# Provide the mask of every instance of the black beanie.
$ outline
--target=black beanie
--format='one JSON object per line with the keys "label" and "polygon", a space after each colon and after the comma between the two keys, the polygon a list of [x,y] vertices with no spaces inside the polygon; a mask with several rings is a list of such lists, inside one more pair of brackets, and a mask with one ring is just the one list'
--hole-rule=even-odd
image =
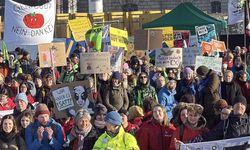
{"label": "black beanie", "polygon": [[197,74],[202,76],[206,76],[209,71],[209,69],[205,66],[199,66],[196,71]]}
{"label": "black beanie", "polygon": [[245,97],[241,95],[238,96],[234,98],[234,102],[233,105],[238,104],[236,103],[241,103],[247,107],[247,101]]}

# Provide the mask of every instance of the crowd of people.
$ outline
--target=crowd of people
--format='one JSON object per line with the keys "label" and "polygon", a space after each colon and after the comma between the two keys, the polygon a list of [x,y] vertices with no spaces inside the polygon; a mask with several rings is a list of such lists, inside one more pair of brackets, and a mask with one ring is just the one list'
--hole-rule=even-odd
{"label": "crowd of people", "polygon": [[[18,47],[14,51],[9,53],[9,60],[5,57],[4,53],[0,51],[0,115],[11,109],[14,113],[1,116],[0,133],[0,150],[12,149],[21,150],[91,150],[99,150],[103,149],[112,150],[179,150],[181,144],[234,138],[250,135],[250,121],[248,116],[250,109],[250,75],[250,55],[239,47],[219,55],[223,58],[222,71],[218,73],[205,66],[199,66],[196,70],[190,66],[175,68],[163,68],[154,66],[154,60],[147,56],[140,57],[132,56],[124,62],[120,72],[100,73],[95,81],[94,75],[80,75],[79,54],[86,51],[82,45],[78,43],[76,49],[67,60],[67,66],[54,68],[40,68],[38,59],[32,60],[28,52]],[[55,118],[54,111],[54,105],[50,89],[57,84],[70,83],[87,79],[90,85],[87,95],[93,105],[93,113],[83,108],[74,113],[68,113],[66,118]]]}

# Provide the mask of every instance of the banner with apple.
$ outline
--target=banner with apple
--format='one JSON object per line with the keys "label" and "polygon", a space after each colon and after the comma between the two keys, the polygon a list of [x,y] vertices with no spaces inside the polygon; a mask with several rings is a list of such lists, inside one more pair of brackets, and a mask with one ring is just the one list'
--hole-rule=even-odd
{"label": "banner with apple", "polygon": [[23,45],[35,45],[44,43],[48,43],[52,42],[54,34],[54,27],[55,21],[56,7],[55,0],[52,0],[47,3],[44,4],[39,6],[30,6],[19,3],[12,0],[6,0],[5,3],[5,14],[4,27],[5,25],[4,32],[4,39],[7,43],[11,43],[15,44],[17,43]]}

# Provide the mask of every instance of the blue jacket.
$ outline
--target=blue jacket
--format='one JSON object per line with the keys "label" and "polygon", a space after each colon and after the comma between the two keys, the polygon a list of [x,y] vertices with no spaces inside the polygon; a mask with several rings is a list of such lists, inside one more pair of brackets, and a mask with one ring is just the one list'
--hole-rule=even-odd
{"label": "blue jacket", "polygon": [[28,126],[25,131],[25,141],[27,146],[27,150],[61,150],[64,142],[64,137],[61,125],[54,120],[55,119],[50,118],[46,126],[43,127],[51,127],[53,131],[53,136],[51,140],[49,142],[48,137],[48,133],[45,131],[44,130],[43,137],[41,143],[38,139],[37,133],[38,127],[43,126],[37,121],[36,121]]}
{"label": "blue jacket", "polygon": [[172,91],[172,92],[167,89],[168,88],[164,87],[159,91],[158,95],[158,99],[159,103],[165,107],[168,117],[169,120],[173,117],[172,112],[173,107],[175,106],[176,102],[174,95],[176,94],[176,90]]}

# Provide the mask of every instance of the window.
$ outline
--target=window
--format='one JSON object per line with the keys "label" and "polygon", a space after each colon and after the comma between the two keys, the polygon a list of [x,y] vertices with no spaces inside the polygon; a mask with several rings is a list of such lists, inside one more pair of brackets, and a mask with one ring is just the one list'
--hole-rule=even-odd
{"label": "window", "polygon": [[212,3],[211,1],[211,12],[214,13],[221,13],[221,2],[217,1],[213,1]]}

